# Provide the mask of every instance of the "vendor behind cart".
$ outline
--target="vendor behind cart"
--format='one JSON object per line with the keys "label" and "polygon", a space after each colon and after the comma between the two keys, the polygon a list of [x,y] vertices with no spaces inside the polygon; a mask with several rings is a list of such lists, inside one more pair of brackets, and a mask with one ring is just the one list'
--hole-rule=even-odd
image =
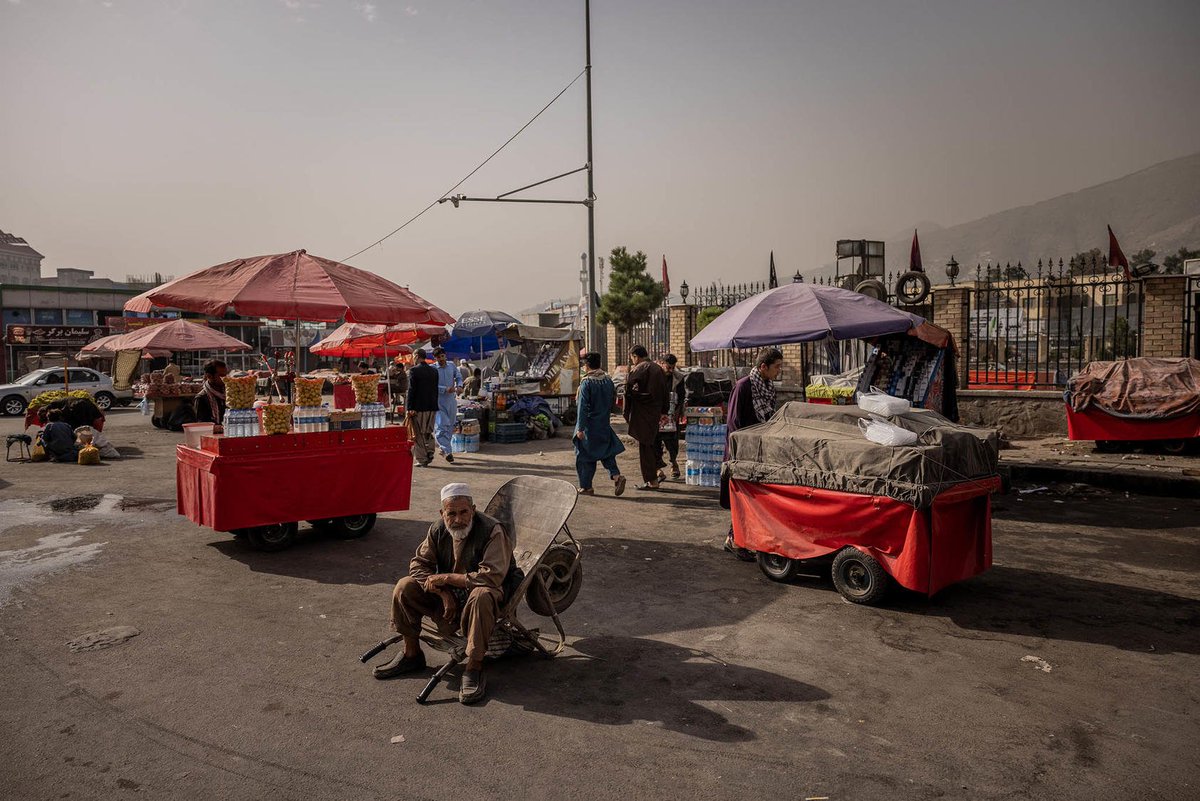
{"label": "vendor behind cart", "polygon": [[202,391],[195,398],[193,407],[196,421],[206,423],[211,422],[215,425],[214,432],[221,433],[223,417],[226,409],[224,379],[228,372],[228,368],[223,361],[214,359],[206,363],[203,368],[204,378]]}
{"label": "vendor behind cart", "polygon": [[[740,429],[766,422],[774,414],[776,401],[774,384],[781,372],[783,364],[783,354],[778,348],[764,348],[757,356],[755,368],[746,376],[737,381],[730,397],[727,418],[727,431],[725,459],[729,458],[729,436]],[[754,551],[735,546],[732,524],[723,548],[744,561],[755,561]],[[728,492],[726,487],[722,485],[722,504],[726,503]]]}

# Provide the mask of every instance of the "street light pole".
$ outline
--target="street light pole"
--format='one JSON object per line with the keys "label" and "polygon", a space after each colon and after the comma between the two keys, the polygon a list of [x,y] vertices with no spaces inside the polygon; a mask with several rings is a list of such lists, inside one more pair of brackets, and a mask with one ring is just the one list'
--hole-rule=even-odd
{"label": "street light pole", "polygon": [[585,0],[585,54],[587,149],[587,197],[588,231],[587,302],[589,311],[587,334],[587,343],[589,351],[598,352],[599,338],[596,323],[597,316],[591,309],[596,292],[595,251],[595,198],[593,180],[593,141],[592,108],[591,42],[590,31],[590,0]]}

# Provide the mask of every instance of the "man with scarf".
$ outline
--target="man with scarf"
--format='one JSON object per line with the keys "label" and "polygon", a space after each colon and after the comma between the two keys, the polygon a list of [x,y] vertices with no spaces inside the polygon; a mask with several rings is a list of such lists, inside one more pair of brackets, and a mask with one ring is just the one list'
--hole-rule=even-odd
{"label": "man with scarf", "polygon": [[586,370],[580,383],[577,398],[577,416],[573,438],[580,495],[594,495],[593,483],[597,460],[607,469],[614,483],[614,496],[623,495],[627,481],[621,474],[615,456],[624,451],[624,447],[611,427],[610,416],[615,394],[614,383],[600,366],[601,358],[599,353],[587,353],[582,357]]}
{"label": "man with scarf", "polygon": [[228,371],[225,362],[218,360],[211,360],[203,366],[204,379],[202,392],[197,395],[193,403],[195,421],[205,423],[211,422],[215,424],[214,433],[221,433],[224,413],[226,409],[225,390],[223,380]]}
{"label": "man with scarf", "polygon": [[[725,450],[725,459],[729,457],[729,436],[739,429],[765,422],[775,413],[775,390],[773,382],[778,379],[783,365],[783,354],[778,348],[765,348],[759,352],[754,369],[746,376],[736,382],[730,398],[727,419],[727,436]],[[753,561],[755,557],[752,551],[737,546],[733,538],[732,525],[723,548],[745,561]],[[728,490],[726,479],[722,478],[721,505],[728,507]]]}
{"label": "man with scarf", "polygon": [[376,679],[387,679],[424,670],[427,664],[419,640],[422,618],[429,616],[444,633],[459,631],[467,639],[465,668],[460,687],[460,703],[470,704],[481,700],[486,692],[482,664],[495,623],[504,600],[505,579],[514,568],[512,540],[498,521],[476,510],[467,483],[450,483],[441,489],[441,518],[431,525],[409,566],[409,575],[398,582],[393,590],[390,616],[392,629],[404,636],[404,650],[391,661],[374,669]]}
{"label": "man with scarf", "polygon": [[435,438],[439,447],[449,464],[454,462],[452,451],[452,436],[457,417],[457,396],[463,384],[463,380],[458,368],[447,360],[444,349],[438,347],[433,350],[436,361],[434,367],[438,377],[438,408],[436,419]]}
{"label": "man with scarf", "polygon": [[661,367],[649,359],[646,347],[636,344],[629,352],[631,367],[626,382],[624,412],[630,436],[638,442],[640,472],[644,481],[635,488],[643,490],[657,490],[659,486],[657,475],[659,462],[657,440],[660,422],[668,410],[669,395],[667,378]]}

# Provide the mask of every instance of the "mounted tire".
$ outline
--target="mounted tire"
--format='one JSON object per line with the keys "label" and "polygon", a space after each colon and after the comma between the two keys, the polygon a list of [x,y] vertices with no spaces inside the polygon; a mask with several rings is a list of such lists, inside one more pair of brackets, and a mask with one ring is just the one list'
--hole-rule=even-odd
{"label": "mounted tire", "polygon": [[793,579],[799,572],[801,562],[783,556],[759,551],[756,556],[756,560],[760,569],[765,576],[773,581],[780,582],[787,582]]}
{"label": "mounted tire", "polygon": [[94,402],[99,409],[106,412],[114,407],[115,400],[115,396],[110,393],[101,391],[95,394],[94,397]]}
{"label": "mounted tire", "polygon": [[266,552],[280,551],[292,546],[297,540],[298,525],[294,523],[281,523],[244,530],[246,539],[254,549]]}
{"label": "mounted tire", "polygon": [[544,598],[537,585],[540,577],[535,576],[526,592],[525,599],[531,611],[543,617],[548,617],[565,612],[572,604],[581,589],[583,578],[583,570],[578,551],[573,545],[557,544],[551,546],[544,556],[538,571],[541,576],[545,576],[544,568],[548,569],[553,578],[546,581],[546,588],[552,608],[548,607]]}
{"label": "mounted tire", "polygon": [[872,557],[853,547],[848,546],[839,551],[832,563],[832,576],[834,585],[845,600],[855,604],[874,605],[883,599],[889,587],[890,578],[879,563]]}
{"label": "mounted tire", "polygon": [[339,539],[354,539],[364,536],[371,531],[376,522],[377,514],[371,513],[369,514],[345,516],[332,520],[328,530],[331,535]]}
{"label": "mounted tire", "polygon": [[896,297],[903,305],[916,305],[924,302],[931,292],[931,283],[926,273],[910,270],[901,275],[896,284]]}
{"label": "mounted tire", "polygon": [[888,298],[888,292],[883,282],[877,279],[872,278],[861,281],[854,285],[853,290],[859,294],[863,294],[876,300],[886,303]]}
{"label": "mounted tire", "polygon": [[28,405],[24,398],[18,395],[11,395],[4,398],[0,405],[0,409],[5,415],[14,416],[20,416],[24,414]]}

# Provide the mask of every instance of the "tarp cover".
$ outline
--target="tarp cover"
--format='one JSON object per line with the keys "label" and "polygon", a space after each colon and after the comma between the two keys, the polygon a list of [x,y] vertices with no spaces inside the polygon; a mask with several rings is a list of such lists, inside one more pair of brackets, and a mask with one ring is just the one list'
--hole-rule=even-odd
{"label": "tarp cover", "polygon": [[920,436],[916,444],[909,446],[881,446],[866,439],[857,421],[872,417],[855,405],[839,406],[791,402],[783,405],[768,422],[739,430],[730,437],[730,457],[723,469],[728,478],[755,483],[804,486],[858,494],[889,497],[915,508],[929,507],[937,495],[960,484],[996,476],[998,461],[998,434],[994,430],[958,425],[929,410],[915,409],[887,420]]}
{"label": "tarp cover", "polygon": [[575,341],[582,340],[582,332],[569,328],[558,328],[534,326],[521,324],[514,324],[503,330],[503,334],[507,339],[515,341],[524,341],[528,340],[537,341],[556,342]]}
{"label": "tarp cover", "polygon": [[1095,407],[1113,416],[1138,419],[1168,419],[1200,412],[1200,360],[1185,358],[1154,358],[1145,357],[1116,361],[1092,361],[1070,380],[1065,396],[1068,404],[1077,412]]}

